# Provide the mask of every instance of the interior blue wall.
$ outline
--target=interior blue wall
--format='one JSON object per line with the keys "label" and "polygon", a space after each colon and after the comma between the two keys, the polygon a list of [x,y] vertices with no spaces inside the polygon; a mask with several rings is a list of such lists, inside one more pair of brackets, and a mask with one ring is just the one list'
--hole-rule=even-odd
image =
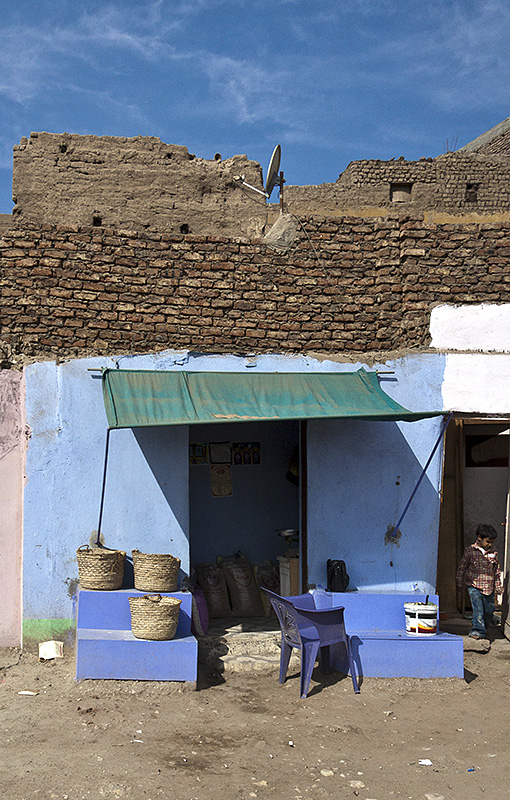
{"label": "interior blue wall", "polygon": [[261,463],[257,465],[231,466],[233,497],[212,497],[209,465],[190,465],[190,543],[192,564],[215,561],[218,555],[229,555],[241,549],[255,564],[267,559],[274,560],[285,551],[284,541],[275,533],[276,529],[299,528],[299,489],[286,479],[289,461],[298,442],[298,422],[236,423],[190,426],[190,442],[261,442]]}
{"label": "interior blue wall", "polygon": [[[437,417],[412,423],[372,422],[357,420],[317,420],[308,422],[308,575],[310,583],[326,586],[326,559],[344,559],[351,579],[350,588],[376,591],[417,590],[433,594],[436,585],[437,555],[442,459],[442,447],[438,449],[400,527],[400,538],[388,537],[388,529],[396,524],[418,480],[441,430],[442,418]],[[438,355],[415,355],[380,365],[381,371],[392,370],[393,375],[382,375],[381,386],[387,393],[407,408],[427,411],[442,410],[441,389],[445,358]]]}

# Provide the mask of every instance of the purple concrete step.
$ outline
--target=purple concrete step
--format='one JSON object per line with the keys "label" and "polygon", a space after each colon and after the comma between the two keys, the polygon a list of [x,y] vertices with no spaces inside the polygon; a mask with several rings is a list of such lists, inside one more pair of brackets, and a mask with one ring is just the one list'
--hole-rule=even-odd
{"label": "purple concrete step", "polygon": [[[351,646],[357,671],[367,677],[411,677],[426,678],[453,677],[464,678],[463,637],[445,633],[419,636],[407,634],[403,631],[350,631]],[[331,653],[331,666],[341,672],[348,672],[348,667],[345,656],[345,649],[335,645]]]}
{"label": "purple concrete step", "polygon": [[129,596],[141,596],[149,593],[130,589],[111,591],[80,590],[78,597],[77,626],[77,658],[76,679],[110,679],[176,681],[197,681],[198,645],[196,638],[191,633],[191,594],[187,592],[161,592],[162,595],[177,597],[181,602],[178,626],[175,639],[163,641],[137,639],[131,632],[129,601]]}

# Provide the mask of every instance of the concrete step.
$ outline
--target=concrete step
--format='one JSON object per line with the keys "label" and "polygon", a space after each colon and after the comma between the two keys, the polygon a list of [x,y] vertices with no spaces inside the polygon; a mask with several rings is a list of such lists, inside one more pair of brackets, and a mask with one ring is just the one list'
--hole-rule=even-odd
{"label": "concrete step", "polygon": [[245,633],[216,636],[210,635],[200,640],[203,651],[209,651],[213,654],[226,655],[227,653],[232,656],[241,655],[248,655],[252,656],[265,655],[279,655],[280,649],[280,635],[272,632],[265,633],[255,633],[249,634]]}
{"label": "concrete step", "polygon": [[[257,656],[252,657],[239,655],[235,656],[226,656],[222,658],[223,670],[223,674],[227,676],[229,675],[253,673],[271,673],[278,677],[280,664],[280,654],[275,655]],[[300,668],[300,658],[297,651],[294,651],[291,657],[288,673],[299,672]]]}
{"label": "concrete step", "polygon": [[[280,660],[280,646],[281,636],[279,626],[275,618],[255,618],[239,620],[212,620],[207,636],[199,639],[199,661],[209,668],[226,675],[256,672],[278,672]],[[292,655],[289,669],[300,669],[300,657],[296,650]]]}
{"label": "concrete step", "polygon": [[[351,638],[351,646],[358,673],[370,677],[463,677],[463,637],[442,633],[428,637],[410,635],[401,630],[355,630]],[[276,619],[258,619],[230,620],[212,620],[208,636],[199,639],[199,661],[220,674],[230,674],[266,671],[278,672],[280,656],[280,630]],[[344,646],[333,645],[331,651],[331,666],[341,672],[348,672]],[[294,649],[288,671],[300,671],[300,657],[298,651]],[[380,606],[385,599],[377,598]]]}
{"label": "concrete step", "polygon": [[197,641],[194,636],[180,636],[170,640],[157,641],[137,639],[130,630],[77,629],[76,679],[104,679],[197,682]]}

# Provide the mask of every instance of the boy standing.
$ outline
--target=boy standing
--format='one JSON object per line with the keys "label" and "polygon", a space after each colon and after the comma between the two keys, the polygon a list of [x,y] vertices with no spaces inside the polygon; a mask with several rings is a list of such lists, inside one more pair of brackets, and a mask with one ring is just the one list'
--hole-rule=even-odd
{"label": "boy standing", "polygon": [[497,552],[493,548],[493,544],[498,535],[491,525],[479,524],[476,533],[476,543],[466,548],[459,565],[456,578],[459,589],[467,586],[473,610],[472,621],[472,628],[469,636],[474,639],[485,639],[487,626],[492,622],[494,609],[494,595],[503,593]]}

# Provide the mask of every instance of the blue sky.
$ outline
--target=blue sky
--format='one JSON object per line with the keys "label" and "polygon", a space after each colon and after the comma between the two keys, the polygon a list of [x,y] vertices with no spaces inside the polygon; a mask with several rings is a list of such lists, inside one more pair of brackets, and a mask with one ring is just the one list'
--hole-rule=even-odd
{"label": "blue sky", "polygon": [[265,167],[276,142],[282,144],[282,167],[288,184],[333,182],[352,159],[433,156],[466,143],[510,115],[510,0],[219,0],[14,0],[0,0],[0,212],[11,212],[12,147],[33,130],[119,136],[153,135],[168,143],[181,144],[201,158],[245,153]]}

